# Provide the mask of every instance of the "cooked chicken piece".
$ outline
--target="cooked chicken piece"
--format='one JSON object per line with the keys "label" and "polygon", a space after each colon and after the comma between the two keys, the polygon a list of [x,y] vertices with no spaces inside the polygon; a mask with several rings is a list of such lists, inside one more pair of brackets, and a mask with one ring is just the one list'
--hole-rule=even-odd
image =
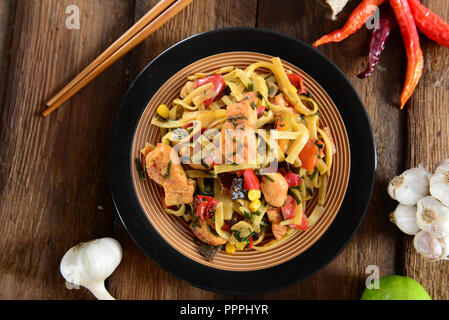
{"label": "cooked chicken piece", "polygon": [[179,205],[183,203],[192,203],[195,186],[192,180],[187,178],[186,174],[182,166],[179,158],[175,151],[169,146],[159,143],[155,149],[146,156],[146,168],[148,176],[164,188],[165,194],[165,202],[167,206]]}
{"label": "cooked chicken piece", "polygon": [[271,174],[263,175],[262,177],[261,190],[264,196],[266,201],[271,205],[275,207],[281,207],[284,205],[287,198],[288,188],[288,184],[285,178],[279,173],[273,173]]}
{"label": "cooked chicken piece", "polygon": [[211,246],[216,246],[226,244],[227,240],[215,234],[214,223],[211,219],[199,219],[193,231],[193,232],[198,239],[203,242]]}
{"label": "cooked chicken piece", "polygon": [[269,206],[267,210],[267,216],[269,221],[272,225],[272,231],[274,236],[276,240],[280,240],[282,236],[286,234],[287,232],[287,226],[281,226],[280,223],[283,219],[280,208],[275,208],[271,206]]}
{"label": "cooked chicken piece", "polygon": [[276,105],[284,107],[288,107],[289,103],[285,100],[283,93],[279,93],[279,94],[275,96],[272,102],[273,103]]}
{"label": "cooked chicken piece", "polygon": [[255,105],[257,98],[255,92],[250,92],[245,95],[243,100],[237,103],[228,106],[226,112],[226,121],[223,126],[221,132],[222,137],[223,153],[227,163],[246,163],[254,161],[256,156],[256,147],[255,124],[257,120],[257,112]]}

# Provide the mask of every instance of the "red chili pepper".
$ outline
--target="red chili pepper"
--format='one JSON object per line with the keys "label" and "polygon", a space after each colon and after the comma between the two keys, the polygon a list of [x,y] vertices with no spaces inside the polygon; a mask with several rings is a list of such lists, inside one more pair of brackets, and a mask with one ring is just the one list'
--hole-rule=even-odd
{"label": "red chili pepper", "polygon": [[429,38],[433,40],[439,44],[445,46],[449,48],[449,24],[429,9],[424,6],[417,0],[408,0],[409,5],[416,24],[419,29]]}
{"label": "red chili pepper", "polygon": [[390,4],[394,12],[401,31],[402,37],[406,51],[407,59],[407,67],[406,78],[403,90],[401,94],[401,104],[400,109],[402,109],[411,96],[418,83],[419,80],[422,74],[424,61],[420,45],[418,32],[407,0],[390,0]]}
{"label": "red chili pepper", "polygon": [[294,87],[298,89],[297,95],[298,93],[298,95],[307,93],[307,91],[304,85],[303,78],[299,74],[293,73],[292,73],[287,74],[287,75],[290,82]]}
{"label": "red chili pepper", "polygon": [[257,109],[257,114],[258,118],[262,117],[263,113],[265,112],[266,108],[265,106],[259,106]]}
{"label": "red chili pepper", "polygon": [[335,31],[329,34],[322,37],[313,44],[314,47],[324,44],[332,42],[337,42],[341,41],[345,39],[360,29],[365,23],[375,12],[380,5],[387,0],[363,0],[356,8],[351,14],[349,18],[343,28]]}
{"label": "red chili pepper", "polygon": [[286,220],[294,218],[296,214],[296,200],[292,197],[289,195],[287,195],[286,203],[285,204],[281,209],[284,219]]}
{"label": "red chili pepper", "polygon": [[244,172],[244,189],[247,190],[260,190],[260,183],[258,178],[255,174],[253,170],[254,169],[246,169]]}
{"label": "red chili pepper", "polygon": [[202,219],[206,219],[211,217],[213,211],[215,211],[218,205],[218,201],[212,197],[208,196],[201,196],[197,195],[195,198],[194,205],[195,213],[197,218]]}
{"label": "red chili pepper", "polygon": [[382,7],[380,16],[381,16],[379,23],[379,28],[373,30],[370,46],[369,58],[369,62],[367,68],[361,73],[358,76],[361,80],[371,75],[374,71],[378,63],[381,54],[385,47],[385,44],[395,24],[394,16],[392,12],[390,7],[386,6]]}
{"label": "red chili pepper", "polygon": [[303,214],[302,216],[301,225],[290,224],[290,227],[295,229],[299,229],[304,231],[308,229],[308,221],[305,215]]}
{"label": "red chili pepper", "polygon": [[225,86],[225,82],[222,75],[211,75],[213,76],[208,76],[204,78],[200,79],[197,80],[197,88],[204,85],[208,83],[213,83],[215,90],[216,95],[204,101],[204,104],[208,107],[223,90],[224,90]]}
{"label": "red chili pepper", "polygon": [[289,187],[293,187],[301,185],[302,181],[302,180],[299,175],[292,172],[287,172],[284,177],[285,178],[287,182]]}

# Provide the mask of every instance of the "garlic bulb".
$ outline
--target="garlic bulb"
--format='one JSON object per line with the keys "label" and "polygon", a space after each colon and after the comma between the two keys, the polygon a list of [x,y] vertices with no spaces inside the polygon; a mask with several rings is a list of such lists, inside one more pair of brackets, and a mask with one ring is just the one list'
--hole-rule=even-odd
{"label": "garlic bulb", "polygon": [[418,201],[417,208],[417,216],[416,218],[417,224],[421,229],[430,233],[433,237],[438,238],[449,236],[449,208],[445,206],[438,200],[432,196],[428,196]]}
{"label": "garlic bulb", "polygon": [[435,173],[431,176],[430,181],[430,194],[434,197],[441,201],[441,202],[447,206],[449,206],[449,159],[445,159],[447,160],[440,161],[437,166]]}
{"label": "garlic bulb", "polygon": [[447,257],[449,253],[449,237],[442,238],[438,239],[434,238],[431,234],[425,231],[421,231],[415,235],[414,240],[414,246],[418,253],[425,257],[427,259],[433,260],[448,259]]}
{"label": "garlic bulb", "polygon": [[82,243],[68,250],[62,259],[60,266],[61,273],[67,281],[73,284],[83,286],[89,290],[100,300],[115,300],[104,287],[104,280],[110,276],[122,260],[122,249],[120,245],[115,239],[109,238],[103,238],[87,242]]}
{"label": "garlic bulb", "polygon": [[400,175],[392,179],[389,183],[388,189],[388,193],[390,197],[404,205],[411,206],[416,205],[419,200],[425,196],[429,195],[429,180],[431,173],[421,166],[420,167],[407,170]]}
{"label": "garlic bulb", "polygon": [[395,210],[395,211],[391,213],[390,217],[390,221],[394,223],[401,231],[409,235],[414,235],[420,231],[420,229],[416,223],[416,215],[417,207],[415,206],[412,207],[399,204]]}

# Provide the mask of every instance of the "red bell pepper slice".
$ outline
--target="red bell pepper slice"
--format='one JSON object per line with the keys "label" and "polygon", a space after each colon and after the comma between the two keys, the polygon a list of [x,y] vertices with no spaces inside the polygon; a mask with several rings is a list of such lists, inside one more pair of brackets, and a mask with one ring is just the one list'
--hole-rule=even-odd
{"label": "red bell pepper slice", "polygon": [[289,186],[290,187],[294,187],[299,186],[302,182],[302,180],[299,175],[292,172],[287,172],[284,177],[286,180]]}
{"label": "red bell pepper slice", "polygon": [[197,88],[202,86],[208,83],[213,83],[216,95],[204,101],[204,105],[205,104],[207,108],[224,89],[226,85],[222,75],[218,74],[217,75],[213,75],[200,79],[197,80]]}
{"label": "red bell pepper slice", "polygon": [[299,74],[293,73],[289,73],[291,74],[287,74],[288,78],[290,82],[294,87],[298,89],[298,94],[303,94],[307,93],[307,91],[304,85],[303,79]]}
{"label": "red bell pepper slice", "polygon": [[197,218],[202,219],[206,219],[211,217],[212,216],[212,212],[215,211],[218,205],[218,201],[212,197],[208,196],[201,196],[197,195],[195,198],[194,205],[195,213]]}
{"label": "red bell pepper slice", "polygon": [[284,219],[287,220],[294,218],[296,214],[296,200],[292,197],[289,195],[287,195],[286,203],[285,204],[281,209]]}
{"label": "red bell pepper slice", "polygon": [[249,239],[249,243],[247,247],[248,248],[252,248],[253,244],[253,237],[250,237]]}
{"label": "red bell pepper slice", "polygon": [[302,150],[299,155],[299,159],[300,159],[302,163],[302,167],[309,171],[313,170],[318,160],[317,156],[319,149],[312,139],[309,139],[305,146]]}
{"label": "red bell pepper slice", "polygon": [[255,174],[253,170],[254,169],[246,169],[244,172],[244,189],[247,190],[260,190],[260,183],[258,178]]}
{"label": "red bell pepper slice", "polygon": [[302,218],[301,225],[290,224],[290,227],[295,229],[299,229],[304,231],[308,229],[308,221],[305,215],[303,213]]}
{"label": "red bell pepper slice", "polygon": [[265,112],[266,108],[266,107],[262,105],[263,106],[259,106],[257,109],[257,114],[258,118],[262,117],[264,112]]}

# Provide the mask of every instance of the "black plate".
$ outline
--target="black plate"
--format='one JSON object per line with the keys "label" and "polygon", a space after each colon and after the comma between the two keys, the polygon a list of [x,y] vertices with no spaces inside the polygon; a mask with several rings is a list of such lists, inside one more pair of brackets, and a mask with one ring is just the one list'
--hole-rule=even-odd
{"label": "black plate", "polygon": [[[197,35],[180,42],[167,50],[150,63],[142,72],[131,86],[118,111],[112,133],[109,155],[109,176],[112,195],[116,209],[125,227],[138,246],[159,265],[172,274],[200,288],[228,294],[255,294],[282,288],[296,283],[319,271],[337,256],[353,237],[363,219],[373,192],[376,164],[376,156],[375,143],[369,118],[357,93],[349,81],[335,64],[309,45],[294,38],[270,31],[251,28],[234,28],[213,31]],[[198,60],[208,56],[229,51],[252,51],[279,57],[301,68],[318,82],[333,100],[342,116],[348,134],[351,151],[351,172],[347,191],[339,213],[327,231],[312,247],[292,260],[268,269],[245,272],[225,271],[208,267],[186,257],[170,246],[153,228],[139,204],[132,182],[131,173],[131,148],[135,129],[142,113],[155,92],[171,77],[181,69]]]}

